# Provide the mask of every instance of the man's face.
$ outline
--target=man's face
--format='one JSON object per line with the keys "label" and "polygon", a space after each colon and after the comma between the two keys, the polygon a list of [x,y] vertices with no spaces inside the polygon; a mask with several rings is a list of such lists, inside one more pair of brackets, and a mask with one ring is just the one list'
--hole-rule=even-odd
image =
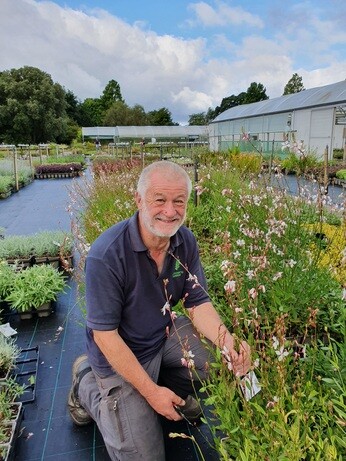
{"label": "man's face", "polygon": [[136,195],[136,200],[139,211],[140,222],[146,231],[157,237],[162,237],[166,238],[174,235],[182,224],[185,218],[188,196],[187,186],[185,180],[179,177],[171,177],[158,172],[153,172],[150,179],[150,184],[143,199],[140,195]]}

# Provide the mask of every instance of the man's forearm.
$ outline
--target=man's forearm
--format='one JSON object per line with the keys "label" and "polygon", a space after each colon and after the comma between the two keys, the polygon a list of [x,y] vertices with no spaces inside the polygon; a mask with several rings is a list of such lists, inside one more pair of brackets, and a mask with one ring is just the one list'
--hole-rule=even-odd
{"label": "man's forearm", "polygon": [[125,380],[131,384],[146,398],[155,392],[157,386],[146,372],[130,349],[125,343],[116,330],[108,331],[94,331],[94,339],[97,345],[115,371],[121,375]]}
{"label": "man's forearm", "polygon": [[226,341],[228,348],[231,342],[233,347],[233,336],[229,332],[223,323],[220,317],[211,303],[206,303],[188,310],[189,316],[197,331],[221,349],[223,348]]}
{"label": "man's forearm", "polygon": [[247,373],[251,366],[251,351],[249,346],[245,341],[241,341],[235,345],[234,336],[228,331],[215,309],[211,303],[204,303],[195,308],[189,309],[189,315],[191,320],[198,332],[214,343],[218,347],[222,350],[223,349],[229,358],[233,372],[237,375],[243,375]]}

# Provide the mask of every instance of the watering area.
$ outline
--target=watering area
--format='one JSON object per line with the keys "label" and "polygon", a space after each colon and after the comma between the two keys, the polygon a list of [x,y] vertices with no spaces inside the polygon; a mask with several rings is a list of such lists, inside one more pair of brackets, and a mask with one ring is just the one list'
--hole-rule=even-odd
{"label": "watering area", "polygon": [[[289,195],[296,196],[298,195],[310,199],[315,203],[318,197],[322,195],[323,189],[318,183],[293,175],[283,175],[275,176],[273,175],[270,179],[269,183],[274,187],[286,191]],[[346,186],[334,185],[332,184],[328,186],[328,192],[324,196],[326,204],[333,206],[336,210],[343,211],[346,205]]]}
{"label": "watering area", "polygon": [[[95,424],[83,427],[75,426],[69,416],[66,404],[71,384],[71,371],[73,362],[77,356],[85,352],[84,325],[83,315],[77,300],[77,291],[75,281],[71,278],[65,294],[60,295],[55,305],[53,314],[48,317],[22,320],[16,314],[5,319],[17,332],[17,343],[24,351],[23,376],[26,372],[34,377],[28,397],[24,393],[24,416],[16,444],[15,461],[87,461],[108,461],[109,457],[99,432]],[[67,210],[71,202],[71,193],[74,181],[85,181],[84,177],[70,179],[51,179],[37,180],[4,200],[0,201],[0,226],[5,229],[5,235],[27,235],[46,230],[71,231],[71,217]],[[198,461],[202,459],[195,444],[188,438],[168,438],[169,432],[181,433],[195,437],[205,461],[217,461],[219,458],[211,446],[211,434],[207,425],[190,426],[184,421],[175,423],[164,420],[163,424],[166,448],[166,461]]]}

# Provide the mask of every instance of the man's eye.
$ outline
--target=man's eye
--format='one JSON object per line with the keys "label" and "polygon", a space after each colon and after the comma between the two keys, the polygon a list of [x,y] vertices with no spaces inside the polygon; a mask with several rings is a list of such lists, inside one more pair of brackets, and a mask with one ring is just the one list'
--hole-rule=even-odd
{"label": "man's eye", "polygon": [[156,199],[156,203],[159,204],[165,203],[164,202],[164,200],[162,199]]}

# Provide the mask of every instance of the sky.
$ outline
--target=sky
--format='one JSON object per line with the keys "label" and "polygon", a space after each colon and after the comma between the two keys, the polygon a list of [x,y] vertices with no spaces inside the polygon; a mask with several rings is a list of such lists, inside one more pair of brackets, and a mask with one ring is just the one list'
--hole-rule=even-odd
{"label": "sky", "polygon": [[242,0],[207,0],[203,1],[165,0],[0,0],[0,71],[27,66],[36,67],[50,74],[53,80],[74,93],[79,100],[100,97],[107,83],[113,79],[119,83],[123,98],[129,106],[140,104],[146,112],[166,107],[171,111],[173,120],[183,125],[187,124],[189,115],[206,111],[220,105],[222,98],[245,91],[254,82],[263,84],[270,99],[281,96],[285,85],[295,72],[302,77],[305,89],[331,84],[346,79],[346,0]]}

